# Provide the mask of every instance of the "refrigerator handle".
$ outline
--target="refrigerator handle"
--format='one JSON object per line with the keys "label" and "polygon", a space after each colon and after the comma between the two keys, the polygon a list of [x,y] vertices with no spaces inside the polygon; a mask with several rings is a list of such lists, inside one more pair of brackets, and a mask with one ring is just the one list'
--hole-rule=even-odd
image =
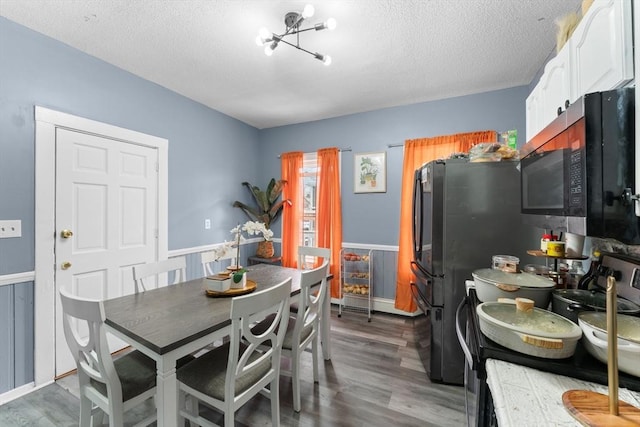
{"label": "refrigerator handle", "polygon": [[416,170],[414,177],[413,199],[412,203],[413,223],[412,235],[413,241],[413,249],[414,259],[418,259],[418,255],[421,255],[422,235],[422,202],[421,191],[422,193],[421,184],[421,170]]}
{"label": "refrigerator handle", "polygon": [[456,319],[455,324],[457,337],[463,352],[466,360],[469,367],[473,369],[473,358],[471,354],[470,350],[466,342],[466,338],[463,336],[462,329],[462,325],[460,324],[462,316],[462,311],[468,303],[468,298],[465,297],[461,302],[457,308],[455,317]]}
{"label": "refrigerator handle", "polygon": [[[411,261],[411,269],[414,274],[419,277],[427,281],[433,280],[433,279],[437,277],[435,276],[415,261]],[[438,276],[441,277],[443,276]]]}
{"label": "refrigerator handle", "polygon": [[426,298],[419,289],[415,283],[410,282],[410,289],[414,300],[420,309],[421,309],[426,316],[433,307],[427,300]]}

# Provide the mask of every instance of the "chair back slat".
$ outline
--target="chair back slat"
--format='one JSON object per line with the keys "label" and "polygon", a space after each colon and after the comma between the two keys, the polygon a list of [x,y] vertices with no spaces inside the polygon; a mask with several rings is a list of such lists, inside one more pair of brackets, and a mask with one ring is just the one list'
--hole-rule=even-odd
{"label": "chair back slat", "polygon": [[186,281],[186,257],[176,257],[160,261],[137,265],[133,266],[133,273],[136,289],[136,293],[143,292],[153,288],[157,288],[161,286],[160,276],[168,273],[173,272],[173,284]]}
{"label": "chair back slat", "polygon": [[236,255],[236,250],[227,246],[223,246],[210,251],[202,252],[201,255],[201,261],[203,269],[203,273],[204,277],[213,275],[216,273],[213,268],[213,263],[219,263],[222,261],[230,259],[235,259]]}
{"label": "chair back slat", "polygon": [[316,268],[321,265],[324,260],[328,260],[330,262],[331,255],[331,251],[329,248],[325,248],[305,246],[298,246],[298,268],[303,270]]}

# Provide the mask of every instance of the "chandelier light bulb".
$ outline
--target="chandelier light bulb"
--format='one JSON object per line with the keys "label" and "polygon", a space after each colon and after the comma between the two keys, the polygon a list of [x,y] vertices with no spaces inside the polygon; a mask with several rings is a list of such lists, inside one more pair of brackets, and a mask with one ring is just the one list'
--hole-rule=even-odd
{"label": "chandelier light bulb", "polygon": [[331,65],[332,61],[332,60],[331,56],[327,55],[324,55],[324,59],[322,61],[325,66],[327,66]]}
{"label": "chandelier light bulb", "polygon": [[265,27],[261,27],[258,33],[261,38],[265,40],[270,38],[271,36],[271,32]]}
{"label": "chandelier light bulb", "polygon": [[306,4],[302,13],[302,17],[305,19],[307,19],[313,16],[315,12],[314,6],[310,4]]}
{"label": "chandelier light bulb", "polygon": [[255,38],[256,45],[261,46],[265,45],[264,44],[264,39],[259,35]]}
{"label": "chandelier light bulb", "polygon": [[335,29],[337,25],[337,21],[333,18],[329,18],[324,24],[325,28],[326,28],[330,30],[334,30]]}
{"label": "chandelier light bulb", "polygon": [[270,57],[271,56],[272,56],[274,49],[272,49],[272,45],[266,45],[264,51],[265,55]]}

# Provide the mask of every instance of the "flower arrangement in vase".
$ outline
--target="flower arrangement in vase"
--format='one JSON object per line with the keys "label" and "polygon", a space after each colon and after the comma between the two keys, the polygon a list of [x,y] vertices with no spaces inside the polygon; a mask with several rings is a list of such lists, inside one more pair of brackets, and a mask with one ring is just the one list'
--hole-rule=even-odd
{"label": "flower arrangement in vase", "polygon": [[243,233],[245,233],[249,236],[262,234],[264,241],[271,242],[274,233],[271,230],[267,229],[264,223],[256,221],[248,221],[243,224],[240,224],[229,231],[233,234],[235,234],[235,242],[224,242],[236,247],[236,263],[226,268],[231,271],[232,279],[231,288],[242,288],[246,286],[246,270],[239,265],[240,255],[240,246],[242,241],[245,240]]}

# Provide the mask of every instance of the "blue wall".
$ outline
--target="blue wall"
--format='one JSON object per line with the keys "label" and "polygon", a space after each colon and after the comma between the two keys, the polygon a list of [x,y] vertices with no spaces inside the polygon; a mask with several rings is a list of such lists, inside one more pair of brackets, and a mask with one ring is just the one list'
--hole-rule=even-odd
{"label": "blue wall", "polygon": [[[248,194],[240,184],[243,180],[262,186],[271,178],[280,176],[279,153],[295,150],[312,151],[322,147],[334,146],[353,149],[342,154],[343,241],[370,244],[397,245],[398,235],[400,189],[403,148],[387,148],[387,144],[400,144],[409,139],[485,129],[505,130],[517,129],[522,136],[525,128],[525,99],[529,88],[522,87],[380,110],[302,124],[259,130],[47,37],[0,17],[0,149],[0,219],[22,219],[23,238],[0,240],[0,275],[33,270],[34,238],[34,131],[33,108],[38,105],[169,139],[169,249],[179,249],[219,242],[229,238],[228,230],[244,216],[230,205],[237,199],[247,200]],[[353,194],[353,153],[387,151],[387,193]],[[212,230],[204,230],[205,218],[212,219]],[[243,167],[237,168],[239,158]]]}
{"label": "blue wall", "polygon": [[[387,144],[400,144],[410,139],[489,129],[500,131],[517,129],[520,136],[525,134],[525,100],[529,90],[525,86],[504,90],[380,110],[301,124],[268,129],[260,131],[260,156],[264,161],[263,180],[280,174],[280,162],[277,156],[282,153],[295,150],[314,151],[320,148],[334,146],[341,148],[351,147],[353,151],[342,152],[342,178],[343,242],[388,245],[398,245],[398,235],[400,193],[403,156],[403,147],[387,148]],[[354,154],[361,152],[376,152],[387,151],[387,193],[354,194]],[[519,140],[519,146],[525,141]]]}
{"label": "blue wall", "polygon": [[[523,87],[381,110],[290,126],[259,130],[47,37],[0,17],[0,219],[22,219],[22,238],[0,239],[0,275],[33,271],[34,267],[35,165],[34,106],[39,106],[169,139],[169,172],[168,217],[170,250],[194,247],[221,242],[230,238],[229,230],[245,216],[230,205],[237,199],[248,201],[248,192],[240,185],[244,180],[263,187],[270,178],[280,176],[279,153],[295,150],[311,151],[330,146],[353,149],[342,154],[343,241],[352,243],[396,246],[398,242],[399,207],[403,149],[387,148],[387,144],[400,144],[409,139],[485,129],[505,130],[517,129],[522,136],[525,128],[525,99],[529,88]],[[6,302],[4,329],[0,329],[0,342],[9,342],[8,337],[20,338],[0,352],[0,392],[32,380],[33,300],[32,284],[4,288],[0,296],[0,306]],[[387,193],[353,194],[353,153],[387,151]],[[376,296],[393,299],[395,292],[395,252],[380,251],[375,262]],[[196,261],[189,276],[199,277],[199,267]],[[211,218],[212,229],[205,230],[203,221]]]}
{"label": "blue wall", "polygon": [[[0,239],[0,275],[34,270],[34,106],[38,105],[60,111],[169,139],[169,250],[220,242],[230,238],[229,231],[243,217],[241,212],[231,206],[234,200],[246,196],[240,182],[256,180],[260,165],[256,153],[259,130],[63,44],[0,17],[0,201],[0,219],[22,219],[22,238]],[[212,229],[204,230],[204,218],[212,219]],[[242,159],[243,168],[238,167],[238,159]]]}

